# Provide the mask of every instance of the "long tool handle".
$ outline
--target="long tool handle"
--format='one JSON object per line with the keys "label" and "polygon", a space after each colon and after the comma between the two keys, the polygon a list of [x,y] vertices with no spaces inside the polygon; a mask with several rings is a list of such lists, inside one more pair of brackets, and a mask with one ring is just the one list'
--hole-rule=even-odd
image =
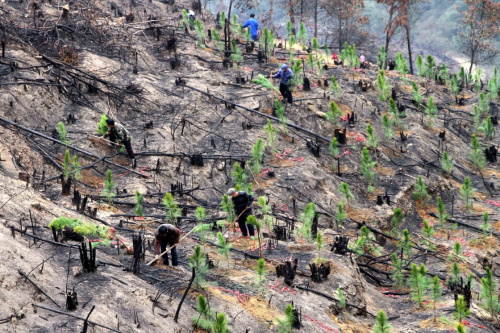
{"label": "long tool handle", "polygon": [[161,257],[165,254],[169,252],[170,250],[176,246],[181,242],[188,236],[198,228],[196,227],[194,227],[194,228],[180,239],[179,243],[175,244],[167,249],[156,258],[151,261],[148,264],[147,262],[147,266],[151,266],[153,264]]}

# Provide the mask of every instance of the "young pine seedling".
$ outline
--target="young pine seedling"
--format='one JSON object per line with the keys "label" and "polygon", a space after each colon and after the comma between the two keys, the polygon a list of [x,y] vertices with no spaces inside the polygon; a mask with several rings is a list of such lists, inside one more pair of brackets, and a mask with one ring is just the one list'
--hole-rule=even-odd
{"label": "young pine seedling", "polygon": [[167,222],[173,225],[176,225],[177,219],[177,218],[181,216],[181,210],[178,206],[172,194],[168,192],[166,192],[163,199],[163,203],[166,211],[166,216],[165,218]]}
{"label": "young pine seedling", "polygon": [[321,257],[321,249],[324,248],[324,242],[323,237],[321,231],[317,231],[317,236],[315,240],[316,242],[316,247],[318,251],[318,256],[315,260],[315,263],[318,265],[322,263],[323,261]]}
{"label": "young pine seedling", "polygon": [[341,111],[340,110],[334,101],[331,101],[329,107],[329,111],[325,114],[325,118],[330,121],[331,121],[334,126],[338,125],[339,123],[339,119],[341,115]]}
{"label": "young pine seedling", "polygon": [[421,110],[422,102],[424,97],[420,90],[420,88],[418,84],[414,81],[411,82],[412,88],[412,93],[413,99],[415,102],[419,111]]}
{"label": "young pine seedling", "polygon": [[210,330],[212,325],[213,310],[211,310],[207,300],[203,295],[199,295],[198,297],[196,310],[197,314],[193,316],[193,324],[195,328],[206,330]]}
{"label": "young pine seedling", "polygon": [[213,323],[211,331],[213,333],[225,333],[229,332],[228,320],[227,319],[225,313],[220,312],[222,313],[218,313]]}
{"label": "young pine seedling", "polygon": [[[405,258],[409,260],[410,259],[412,250],[413,242],[409,233],[407,229],[404,229],[400,240],[398,243],[399,249],[403,254]],[[405,259],[405,263],[406,265],[406,261]]]}
{"label": "young pine seedling", "polygon": [[341,89],[340,86],[334,76],[332,74],[331,79],[330,90],[331,90],[335,98],[338,99],[340,98]]}
{"label": "young pine seedling", "polygon": [[430,290],[433,303],[433,321],[437,323],[437,318],[436,314],[437,302],[441,299],[443,290],[438,276],[434,276],[434,277],[430,286]]}
{"label": "young pine seedling", "polygon": [[217,245],[219,245],[218,251],[225,259],[227,263],[227,269],[229,269],[229,254],[231,247],[232,249],[232,244],[228,242],[221,232],[217,232]]}
{"label": "young pine seedling", "polygon": [[74,154],[73,159],[72,166],[74,174],[75,175],[73,175],[76,180],[80,180],[84,177],[81,174],[81,166],[78,160],[78,156]]}
{"label": "young pine seedling", "polygon": [[403,288],[404,284],[403,263],[396,253],[392,253],[391,256],[392,266],[393,268],[392,273],[393,271],[394,286],[398,288]]}
{"label": "young pine seedling", "polygon": [[433,99],[432,95],[429,99],[429,100],[426,107],[425,112],[428,118],[430,127],[433,127],[434,121],[434,120],[437,116],[438,110],[436,105],[433,100]]}
{"label": "young pine seedling", "polygon": [[71,144],[71,142],[68,138],[67,140],[67,131],[63,123],[59,121],[57,130],[58,134],[58,138],[62,143],[66,145],[66,146]]}
{"label": "young pine seedling", "polygon": [[431,241],[431,239],[435,233],[434,227],[428,223],[428,221],[424,219],[423,222],[422,233],[425,238],[423,241],[423,243],[427,245],[430,250],[434,250],[435,248],[434,244]]}
{"label": "young pine seedling", "polygon": [[72,166],[69,150],[66,150],[62,164],[63,172],[63,177],[66,182],[69,178],[72,170]]}
{"label": "young pine seedling", "polygon": [[267,274],[267,269],[265,265],[265,260],[264,258],[260,258],[257,262],[257,264],[254,268],[258,278],[257,281],[257,285],[259,288],[259,290],[263,291],[262,284],[264,279]]}
{"label": "young pine seedling", "polygon": [[419,176],[415,185],[414,184],[415,191],[413,191],[412,196],[415,201],[420,201],[420,202],[425,208],[427,201],[432,197],[428,194],[427,187],[423,181],[421,176]]}
{"label": "young pine seedling", "polygon": [[472,150],[470,156],[472,160],[474,165],[480,170],[484,168],[485,164],[485,158],[484,153],[476,136],[473,133],[472,137],[471,146]]}
{"label": "young pine seedling", "polygon": [[311,202],[305,208],[303,212],[300,216],[299,219],[302,224],[297,230],[297,233],[309,240],[312,238],[311,230],[313,222],[314,217],[316,213],[315,203]]}
{"label": "young pine seedling", "polygon": [[451,175],[451,174],[453,170],[454,164],[453,162],[446,151],[444,151],[443,154],[441,162],[442,169],[444,170],[447,175]]}
{"label": "young pine seedling", "polygon": [[206,251],[206,247],[207,233],[209,231],[212,229],[212,225],[204,222],[206,219],[206,209],[200,206],[196,208],[194,215],[198,225],[197,226],[196,232],[199,232],[203,247],[203,250]]}
{"label": "young pine seedling", "polygon": [[393,126],[392,122],[389,117],[385,112],[382,117],[382,124],[385,137],[389,140],[392,139],[392,138],[394,134]]}
{"label": "young pine seedling", "polygon": [[488,212],[485,212],[483,216],[483,222],[481,226],[481,229],[483,233],[483,239],[486,239],[491,230],[491,226],[489,222],[489,216]]}
{"label": "young pine seedling", "polygon": [[488,117],[486,121],[483,125],[479,127],[479,130],[483,131],[487,140],[489,141],[493,140],[493,139],[495,135],[495,126],[493,125],[491,117]]}
{"label": "young pine seedling", "polygon": [[340,155],[339,154],[339,150],[338,145],[339,147],[338,141],[336,137],[333,137],[333,138],[329,145],[329,149],[333,156],[332,166],[332,170],[334,169],[336,164],[335,162],[337,158],[341,158],[336,156]]}
{"label": "young pine seedling", "polygon": [[276,143],[278,139],[278,137],[279,129],[272,126],[271,122],[268,118],[267,121],[267,125],[263,127],[267,135],[267,142],[266,146],[271,148],[271,152],[273,157],[276,151]]}
{"label": "young pine seedling", "polygon": [[342,182],[339,188],[339,191],[343,194],[346,204],[347,207],[349,207],[350,203],[349,199],[350,200],[352,200],[354,197],[350,190],[350,188],[348,184],[344,182]]}
{"label": "young pine seedling", "polygon": [[337,287],[337,293],[338,303],[341,308],[344,309],[346,308],[346,300],[345,296],[339,287],[338,289]]}
{"label": "young pine seedling", "polygon": [[459,283],[460,279],[460,269],[457,263],[455,261],[452,265],[450,272],[451,277],[450,278],[448,284],[450,285]]}
{"label": "young pine seedling", "polygon": [[98,134],[98,135],[102,136],[103,135],[108,131],[108,127],[106,123],[106,120],[109,118],[104,114],[102,114],[96,130]]}
{"label": "young pine seedling", "polygon": [[389,97],[391,93],[391,87],[387,81],[385,77],[384,72],[385,71],[381,70],[378,75],[377,78],[377,89],[379,93],[379,97],[380,101],[385,102]]}
{"label": "young pine seedling", "polygon": [[423,308],[423,300],[425,296],[427,289],[427,284],[426,269],[423,263],[420,267],[413,263],[411,268],[410,275],[408,282],[410,286],[411,290],[412,299],[417,303],[419,308]]}
{"label": "young pine seedling", "polygon": [[373,329],[373,333],[391,333],[392,331],[392,327],[388,322],[388,318],[384,311],[380,310],[376,318],[376,320]]}
{"label": "young pine seedling", "polygon": [[232,173],[233,182],[236,187],[237,185],[241,187],[245,185],[248,179],[248,177],[244,170],[238,162],[235,162]]}
{"label": "young pine seedling", "polygon": [[444,204],[440,196],[439,195],[437,202],[437,210],[438,214],[437,215],[439,220],[440,226],[441,227],[443,227],[446,221],[450,216],[451,215],[447,214]]}
{"label": "young pine seedling", "polygon": [[341,227],[348,216],[344,209],[343,204],[344,203],[340,202],[338,203],[338,207],[335,218],[337,231],[339,231],[340,225]]}
{"label": "young pine seedling", "polygon": [[460,191],[462,196],[466,203],[466,209],[467,209],[471,210],[473,206],[472,200],[474,196],[475,192],[472,186],[472,183],[469,178],[470,177],[466,177],[462,186],[461,187]]}
{"label": "young pine seedling", "polygon": [[195,276],[194,283],[197,289],[202,287],[204,283],[204,277],[208,269],[206,263],[206,253],[202,250],[200,245],[197,244],[192,255],[189,257],[189,261],[190,267],[195,269]]}
{"label": "young pine seedling", "polygon": [[251,157],[252,166],[251,168],[253,173],[257,175],[259,174],[261,166],[262,161],[263,163],[264,150],[264,146],[263,142],[261,138],[258,138],[255,144],[252,149],[252,159]]}
{"label": "young pine seedling", "polygon": [[110,205],[111,207],[113,203],[113,198],[117,195],[114,192],[114,187],[115,185],[113,181],[112,171],[108,169],[104,183],[103,195],[107,197],[109,206]]}
{"label": "young pine seedling", "polygon": [[380,139],[374,132],[374,130],[371,124],[368,124],[367,127],[367,131],[368,135],[367,144],[368,147],[372,147],[375,151],[376,150],[380,141]]}
{"label": "young pine seedling", "polygon": [[402,223],[405,217],[403,212],[401,208],[399,207],[394,210],[392,219],[391,219],[393,227],[392,232],[395,236],[398,232],[398,230]]}
{"label": "young pine seedling", "polygon": [[296,318],[293,309],[293,307],[290,303],[285,309],[284,317],[282,320],[278,318],[276,318],[277,326],[279,332],[282,333],[291,333],[292,331],[293,323],[295,322]]}
{"label": "young pine seedling", "polygon": [[257,233],[258,240],[259,246],[259,254],[262,259],[263,256],[262,252],[261,239],[261,230],[263,226],[262,222],[254,217],[253,215],[250,215],[247,219],[246,223],[255,226]]}
{"label": "young pine seedling", "polygon": [[227,194],[224,194],[221,201],[220,205],[222,209],[226,214],[227,215],[226,220],[232,228],[234,233],[235,232],[235,228],[234,221],[236,217],[234,211],[234,205],[231,199]]}
{"label": "young pine seedling", "polygon": [[370,188],[373,184],[375,176],[375,173],[374,168],[376,163],[372,161],[370,154],[367,148],[363,146],[362,154],[361,167],[361,171],[366,182],[367,182]]}
{"label": "young pine seedling", "polygon": [[459,324],[463,322],[461,321],[468,316],[470,312],[468,308],[465,300],[463,295],[458,295],[458,297],[456,303],[456,309],[457,311],[453,313],[453,315],[457,320]]}
{"label": "young pine seedling", "polygon": [[483,300],[483,304],[482,302],[481,306],[490,313],[492,318],[495,318],[495,314],[497,314],[500,310],[499,296],[496,294],[497,284],[493,278],[491,269],[488,267],[486,267],[486,276],[481,279],[481,297]]}
{"label": "young pine seedling", "polygon": [[143,207],[144,197],[138,190],[136,190],[135,195],[135,200],[136,200],[134,213],[141,219],[142,219],[144,215],[143,211]]}

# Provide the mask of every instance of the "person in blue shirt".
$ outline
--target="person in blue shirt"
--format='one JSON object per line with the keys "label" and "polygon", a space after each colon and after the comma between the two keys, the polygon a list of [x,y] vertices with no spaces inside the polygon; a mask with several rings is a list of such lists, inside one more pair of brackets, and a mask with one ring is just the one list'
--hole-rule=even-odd
{"label": "person in blue shirt", "polygon": [[245,28],[250,27],[250,31],[252,40],[254,41],[258,41],[258,28],[259,24],[258,23],[255,19],[255,14],[252,13],[250,16],[250,19],[247,20],[242,27],[243,28]]}
{"label": "person in blue shirt", "polygon": [[289,80],[293,78],[293,73],[288,67],[286,64],[283,64],[280,71],[271,77],[276,78],[280,78],[280,85],[279,89],[282,96],[283,96],[283,100],[287,100],[291,105],[293,100],[291,91],[289,89]]}

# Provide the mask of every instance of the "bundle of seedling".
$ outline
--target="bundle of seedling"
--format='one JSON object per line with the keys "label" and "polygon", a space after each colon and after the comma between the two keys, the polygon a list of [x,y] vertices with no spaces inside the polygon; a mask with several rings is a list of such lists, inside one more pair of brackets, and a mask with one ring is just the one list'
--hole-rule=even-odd
{"label": "bundle of seedling", "polygon": [[111,241],[114,237],[114,229],[107,226],[102,226],[89,222],[83,222],[77,219],[72,219],[64,217],[60,217],[55,219],[49,224],[49,228],[53,230],[58,231],[65,229],[71,228],[73,232],[85,237],[90,238],[95,238],[92,241],[92,246],[105,245],[110,245]]}

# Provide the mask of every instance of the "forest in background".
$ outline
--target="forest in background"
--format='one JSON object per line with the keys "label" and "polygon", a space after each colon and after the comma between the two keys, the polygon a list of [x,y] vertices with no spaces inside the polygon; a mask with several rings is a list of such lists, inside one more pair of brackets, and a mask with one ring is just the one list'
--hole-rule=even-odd
{"label": "forest in background", "polygon": [[[390,6],[408,2],[407,15],[404,19],[409,21],[410,37],[414,63],[417,56],[431,54],[440,62],[445,62],[448,66],[457,70],[462,66],[469,70],[470,56],[464,48],[460,33],[464,29],[461,21],[464,17],[461,12],[467,11],[467,2],[477,4],[482,0],[403,1],[385,0],[353,0],[349,2],[334,0],[273,0],[269,1],[251,0],[202,0],[203,5],[215,13],[228,10],[229,4],[233,2],[233,14],[237,14],[241,24],[253,12],[262,27],[266,26],[279,36],[286,36],[286,25],[290,20],[297,29],[303,21],[311,39],[314,35],[315,6],[317,3],[317,39],[322,44],[326,42],[339,53],[339,46],[346,42],[356,44],[358,50],[365,53],[368,60],[375,61],[378,53],[385,42]],[[406,30],[401,26],[396,26],[390,41],[389,56],[393,58],[398,51],[408,57]],[[489,55],[486,61],[478,60],[478,66],[473,67],[474,72],[479,66],[489,77],[499,60],[498,53],[494,56]],[[495,54],[500,50],[500,34],[495,34],[490,40]],[[496,28],[500,23],[500,16],[493,16],[497,23]],[[340,35],[341,26],[346,37]],[[477,12],[472,20],[478,21]],[[346,8],[346,3],[351,4],[351,8]],[[290,10],[293,5],[293,20]],[[491,3],[500,5],[498,0]]]}

